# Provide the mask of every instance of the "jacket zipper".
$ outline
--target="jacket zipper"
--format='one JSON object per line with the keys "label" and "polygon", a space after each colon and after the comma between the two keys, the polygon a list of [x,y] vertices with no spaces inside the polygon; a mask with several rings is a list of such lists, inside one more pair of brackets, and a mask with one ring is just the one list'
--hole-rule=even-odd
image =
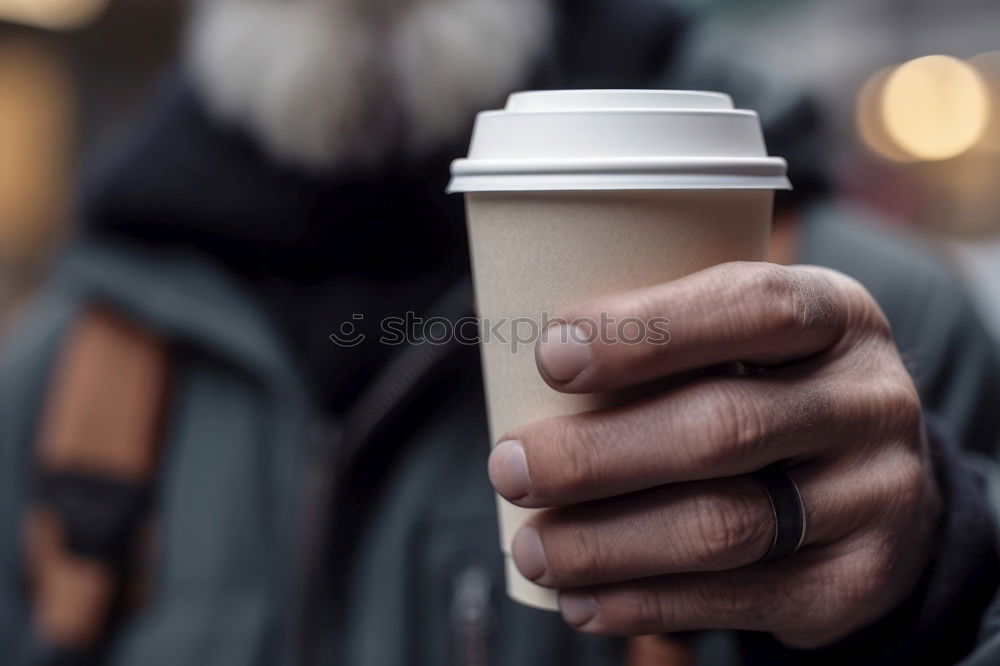
{"label": "jacket zipper", "polygon": [[492,597],[492,580],[489,572],[484,566],[472,565],[461,570],[454,579],[452,599],[450,610],[453,638],[454,666],[489,666],[490,646],[493,628]]}
{"label": "jacket zipper", "polygon": [[[343,421],[343,428],[328,428],[329,440],[320,446],[312,472],[319,482],[316,487],[308,489],[304,504],[306,515],[301,541],[307,545],[307,551],[299,553],[302,570],[296,590],[297,603],[284,661],[291,666],[311,666],[317,662],[321,628],[314,619],[323,615],[315,605],[319,600],[316,582],[323,579],[320,569],[324,563],[317,555],[324,549],[331,525],[335,520],[336,507],[331,504],[340,486],[340,478],[359,455],[364,445],[375,433],[401,407],[420,384],[454,349],[454,344],[424,344],[407,347],[394,357],[362,393],[355,407]],[[431,311],[446,316],[461,316],[467,312],[466,307],[471,301],[471,282],[462,279]]]}

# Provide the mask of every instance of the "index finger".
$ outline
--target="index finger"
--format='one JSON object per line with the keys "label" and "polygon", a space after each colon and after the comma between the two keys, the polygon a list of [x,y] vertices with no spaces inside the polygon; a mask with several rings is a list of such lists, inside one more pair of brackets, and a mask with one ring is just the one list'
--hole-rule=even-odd
{"label": "index finger", "polygon": [[814,267],[786,267],[760,262],[739,262],[716,266],[668,283],[601,298],[566,312],[542,337],[536,350],[539,371],[554,389],[571,393],[601,392],[623,388],[701,368],[736,361],[768,365],[812,356],[835,344],[846,328],[847,306],[844,290],[836,285],[838,274]]}

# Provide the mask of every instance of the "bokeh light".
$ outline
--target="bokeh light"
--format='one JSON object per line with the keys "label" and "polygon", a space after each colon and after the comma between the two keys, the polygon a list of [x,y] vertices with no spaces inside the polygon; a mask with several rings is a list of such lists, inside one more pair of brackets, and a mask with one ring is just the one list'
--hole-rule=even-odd
{"label": "bokeh light", "polygon": [[876,153],[886,159],[896,162],[915,162],[915,157],[902,149],[886,131],[882,110],[882,100],[886,82],[895,70],[895,65],[880,70],[870,77],[862,87],[857,98],[856,113],[856,121],[859,134],[866,145]]}
{"label": "bokeh light", "polygon": [[954,157],[968,150],[984,135],[990,117],[990,103],[988,89],[975,68],[960,60],[946,56],[928,56],[905,63],[894,70],[885,81],[881,102],[882,115],[886,133],[898,146],[911,155],[921,160],[941,160]]}
{"label": "bokeh light", "polygon": [[1000,50],[981,54],[973,58],[969,62],[978,72],[989,89],[992,109],[989,125],[978,146],[985,150],[993,152],[1000,152]]}
{"label": "bokeh light", "polygon": [[0,153],[0,263],[19,264],[43,250],[55,227],[64,218],[74,109],[69,76],[65,63],[55,54],[28,39],[17,39],[0,42],[0,145],[3,149]]}
{"label": "bokeh light", "polygon": [[108,0],[0,0],[0,20],[29,25],[52,30],[67,30],[81,27],[96,18],[106,7]]}

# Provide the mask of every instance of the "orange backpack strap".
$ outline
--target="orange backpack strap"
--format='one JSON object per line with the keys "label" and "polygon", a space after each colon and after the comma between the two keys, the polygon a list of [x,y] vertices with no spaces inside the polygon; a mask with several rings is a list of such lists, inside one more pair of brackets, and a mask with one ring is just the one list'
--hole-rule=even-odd
{"label": "orange backpack strap", "polygon": [[105,309],[94,307],[83,313],[70,330],[54,367],[35,450],[36,484],[34,496],[25,522],[28,571],[34,630],[40,641],[69,660],[69,654],[92,655],[100,650],[123,599],[125,577],[133,563],[138,543],[146,533],[147,509],[158,465],[163,414],[168,391],[169,360],[166,342],[146,330]]}
{"label": "orange backpack strap", "polygon": [[693,652],[686,640],[657,635],[640,636],[629,639],[629,644],[627,666],[693,666],[694,662]]}

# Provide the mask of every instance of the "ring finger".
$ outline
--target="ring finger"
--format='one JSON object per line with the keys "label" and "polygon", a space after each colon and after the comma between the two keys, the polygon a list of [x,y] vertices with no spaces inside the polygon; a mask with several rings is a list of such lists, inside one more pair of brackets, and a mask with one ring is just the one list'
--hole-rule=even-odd
{"label": "ring finger", "polygon": [[[766,555],[775,537],[776,523],[770,499],[759,480],[749,475],[722,479],[674,484],[632,495],[544,512],[518,532],[512,544],[514,560],[523,575],[541,585],[561,589],[601,584],[676,573],[721,571],[743,567],[758,562]],[[806,514],[806,532],[801,545],[828,543],[840,538],[856,526],[856,507],[871,502],[861,494],[831,502],[830,484],[842,476],[832,465],[813,463],[788,472],[799,488]]]}

